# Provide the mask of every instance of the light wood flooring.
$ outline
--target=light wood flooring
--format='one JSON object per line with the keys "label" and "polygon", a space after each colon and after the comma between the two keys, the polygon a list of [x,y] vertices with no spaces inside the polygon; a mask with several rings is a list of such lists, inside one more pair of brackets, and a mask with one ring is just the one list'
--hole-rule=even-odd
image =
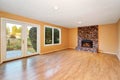
{"label": "light wood flooring", "polygon": [[73,50],[62,50],[64,51],[60,51],[44,55],[39,55],[27,58],[17,60],[9,62],[4,63],[0,65],[0,80],[120,80],[120,62],[115,55],[106,54],[100,53],[98,54],[86,52]]}

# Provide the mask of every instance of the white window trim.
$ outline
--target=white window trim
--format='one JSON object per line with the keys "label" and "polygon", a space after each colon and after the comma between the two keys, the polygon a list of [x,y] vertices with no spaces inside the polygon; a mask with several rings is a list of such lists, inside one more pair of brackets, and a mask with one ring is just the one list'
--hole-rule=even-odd
{"label": "white window trim", "polygon": [[[47,25],[45,25],[44,28],[44,46],[52,46],[57,45],[61,45],[61,28],[51,26]],[[52,44],[45,44],[45,30],[46,26],[48,28],[52,28]],[[54,29],[58,29],[59,31],[59,43],[56,43],[55,45],[54,40]]]}

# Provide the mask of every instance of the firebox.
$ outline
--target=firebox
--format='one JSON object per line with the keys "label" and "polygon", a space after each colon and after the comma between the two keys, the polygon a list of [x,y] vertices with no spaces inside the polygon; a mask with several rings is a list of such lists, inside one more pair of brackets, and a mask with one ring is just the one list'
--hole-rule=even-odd
{"label": "firebox", "polygon": [[93,41],[91,40],[83,40],[82,39],[81,44],[82,47],[93,48]]}

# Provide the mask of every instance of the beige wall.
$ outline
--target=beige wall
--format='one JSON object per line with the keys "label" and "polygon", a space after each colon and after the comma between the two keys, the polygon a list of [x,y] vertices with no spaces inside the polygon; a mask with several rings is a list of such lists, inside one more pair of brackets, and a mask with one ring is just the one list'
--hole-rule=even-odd
{"label": "beige wall", "polygon": [[0,22],[0,65],[2,63],[1,60],[1,19]]}
{"label": "beige wall", "polygon": [[[64,27],[52,24],[40,21],[28,18],[16,15],[4,12],[0,12],[0,19],[2,17],[12,19],[21,21],[26,22],[37,24],[41,26],[41,32],[40,30],[41,41],[40,42],[41,46],[40,44],[41,48],[40,51],[41,49],[41,54],[42,54],[55,51],[65,49],[69,48],[68,47],[68,31],[69,29]],[[57,27],[61,28],[61,34],[62,32],[61,37],[61,42],[62,40],[61,45],[46,46],[44,46],[44,25],[49,25],[55,27]]]}
{"label": "beige wall", "polygon": [[118,29],[117,24],[108,24],[106,25],[99,25],[99,50],[102,52],[107,53],[116,54],[118,49]]}
{"label": "beige wall", "polygon": [[117,24],[118,28],[118,54],[117,55],[120,61],[120,19]]}
{"label": "beige wall", "polygon": [[117,26],[118,24],[118,38],[119,42],[118,40],[119,46],[118,44],[119,48],[119,52],[120,50],[120,21],[119,19]]}
{"label": "beige wall", "polygon": [[[99,42],[99,51],[106,53],[115,54],[116,54],[118,49],[117,50],[118,46],[118,29],[117,24],[107,24],[105,25],[99,25],[99,28],[98,26],[99,32],[98,31],[99,35],[99,40],[98,38]],[[77,38],[78,40],[77,36],[78,38],[77,34],[78,30],[77,32],[77,28],[73,28],[69,29],[69,48],[73,48],[74,49],[77,45],[77,41],[78,43]]]}
{"label": "beige wall", "polygon": [[78,38],[78,33],[77,28],[70,28],[69,31],[69,48],[75,49],[77,45],[78,40],[77,36]]}

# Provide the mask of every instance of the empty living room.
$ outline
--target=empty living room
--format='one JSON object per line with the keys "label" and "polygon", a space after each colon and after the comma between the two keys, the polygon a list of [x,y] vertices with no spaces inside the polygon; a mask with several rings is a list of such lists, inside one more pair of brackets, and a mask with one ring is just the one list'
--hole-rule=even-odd
{"label": "empty living room", "polygon": [[120,80],[120,0],[0,0],[0,80]]}

